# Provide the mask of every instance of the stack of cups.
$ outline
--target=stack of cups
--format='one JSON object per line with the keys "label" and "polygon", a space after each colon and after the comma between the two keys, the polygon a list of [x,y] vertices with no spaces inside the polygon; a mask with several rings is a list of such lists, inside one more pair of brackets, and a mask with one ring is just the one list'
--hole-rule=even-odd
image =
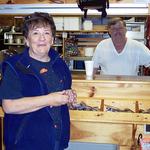
{"label": "stack of cups", "polygon": [[87,80],[92,80],[93,78],[93,68],[94,62],[91,60],[87,60],[89,61],[84,61],[85,65],[86,77]]}

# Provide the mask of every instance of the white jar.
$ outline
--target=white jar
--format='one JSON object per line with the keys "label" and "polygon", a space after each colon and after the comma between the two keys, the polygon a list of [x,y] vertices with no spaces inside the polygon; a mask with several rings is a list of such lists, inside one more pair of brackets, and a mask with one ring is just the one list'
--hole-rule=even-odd
{"label": "white jar", "polygon": [[17,38],[16,41],[17,44],[21,44],[21,39],[19,38]]}
{"label": "white jar", "polygon": [[85,57],[86,56],[93,56],[94,48],[92,47],[86,47],[88,48],[84,48]]}
{"label": "white jar", "polygon": [[88,20],[85,20],[83,23],[83,29],[86,30],[93,30],[93,25],[92,21]]}

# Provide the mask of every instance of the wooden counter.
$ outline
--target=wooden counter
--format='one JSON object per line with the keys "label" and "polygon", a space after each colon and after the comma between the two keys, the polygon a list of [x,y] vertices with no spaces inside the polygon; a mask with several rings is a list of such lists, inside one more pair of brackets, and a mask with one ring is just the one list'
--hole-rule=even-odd
{"label": "wooden counter", "polygon": [[95,88],[96,89],[95,91],[94,98],[99,98],[126,99],[135,99],[139,100],[142,99],[146,100],[145,99],[149,100],[150,98],[150,77],[148,76],[106,76],[97,76],[92,80],[86,80],[86,79],[85,75],[81,75],[83,74],[79,75],[73,75],[73,87],[77,92],[79,97],[88,97],[88,95],[90,91],[91,88]]}
{"label": "wooden counter", "polygon": [[[77,73],[72,75],[73,79],[72,89],[75,89],[77,93],[77,97],[78,103],[83,102],[92,107],[98,107],[99,109],[98,111],[76,110],[70,110],[71,124],[71,140],[81,142],[104,143],[108,143],[117,144],[120,146],[120,150],[138,150],[137,140],[140,133],[142,133],[144,137],[149,135],[144,134],[144,124],[150,124],[150,113],[142,113],[141,110],[148,110],[150,107],[150,77],[145,76],[145,77],[140,76],[136,77],[128,76],[98,76],[100,75],[95,76],[93,80],[86,80],[85,73],[80,73],[82,74]],[[133,112],[110,112],[106,111],[106,106],[111,106],[115,108],[120,108],[118,109],[123,110],[127,109],[127,108]],[[3,112],[0,108],[0,113],[1,121],[0,126],[3,122]],[[0,149],[5,149],[2,145]],[[1,126],[1,133],[3,131]]]}
{"label": "wooden counter", "polygon": [[[145,136],[149,136],[144,134],[144,124],[150,124],[150,113],[145,113],[150,107],[150,77],[145,76],[139,76],[135,77],[131,76],[95,76],[93,80],[86,80],[85,75],[83,74],[73,74],[73,83],[72,88],[76,90],[77,94],[78,103],[85,102],[89,106],[93,107],[97,107],[100,109],[97,111],[73,110],[70,110],[71,122],[71,137],[72,141],[88,142],[103,143],[111,143],[120,145],[120,150],[138,149],[137,142],[138,136],[141,132]],[[121,110],[129,110],[132,112],[127,112],[123,111],[119,112],[111,112],[106,110],[106,106],[110,106],[114,108],[118,108]]]}

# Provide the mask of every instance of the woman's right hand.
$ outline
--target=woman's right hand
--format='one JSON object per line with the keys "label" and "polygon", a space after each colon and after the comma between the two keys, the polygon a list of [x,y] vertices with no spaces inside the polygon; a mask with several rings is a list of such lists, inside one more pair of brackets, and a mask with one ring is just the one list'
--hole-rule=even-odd
{"label": "woman's right hand", "polygon": [[76,98],[77,96],[74,90],[68,89],[70,90],[64,90],[60,92],[56,92],[48,94],[49,98],[49,105],[52,106],[57,106],[64,105],[68,103],[76,102]]}
{"label": "woman's right hand", "polygon": [[3,111],[4,109],[5,113],[12,114],[23,114],[35,111],[47,106],[60,106],[69,103],[75,102],[76,100],[76,94],[74,90],[68,89],[69,90],[64,90],[60,92],[57,92],[51,93],[47,95],[38,96],[28,97],[24,97],[20,98],[13,100],[15,99],[3,99],[2,101]]}

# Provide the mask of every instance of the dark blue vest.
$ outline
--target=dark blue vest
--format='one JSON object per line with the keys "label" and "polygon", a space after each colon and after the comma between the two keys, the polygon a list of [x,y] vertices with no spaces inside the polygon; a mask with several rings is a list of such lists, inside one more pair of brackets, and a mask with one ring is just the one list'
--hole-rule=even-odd
{"label": "dark blue vest", "polygon": [[[62,105],[64,106],[60,106],[61,114],[61,126],[56,122],[51,115],[48,107],[46,107],[34,112],[19,115],[11,114],[5,114],[4,121],[4,141],[6,145],[11,146],[10,149],[13,150],[35,150],[33,149],[39,150],[43,149],[44,150],[53,150],[55,140],[60,139],[60,144],[62,148],[67,148],[70,137],[70,122],[69,113],[67,105]],[[9,65],[14,71],[14,75],[16,75],[19,77],[22,87],[22,93],[24,97],[43,95],[47,94],[48,92],[47,86],[39,74],[31,67],[28,49],[25,49],[23,53],[12,57],[5,61],[2,66],[3,72],[5,71],[5,66]],[[51,49],[49,53],[50,57],[53,61],[53,68],[55,72],[58,76],[61,82],[63,82],[63,89],[71,89],[71,75],[69,70],[65,63],[59,56],[57,52]]]}

